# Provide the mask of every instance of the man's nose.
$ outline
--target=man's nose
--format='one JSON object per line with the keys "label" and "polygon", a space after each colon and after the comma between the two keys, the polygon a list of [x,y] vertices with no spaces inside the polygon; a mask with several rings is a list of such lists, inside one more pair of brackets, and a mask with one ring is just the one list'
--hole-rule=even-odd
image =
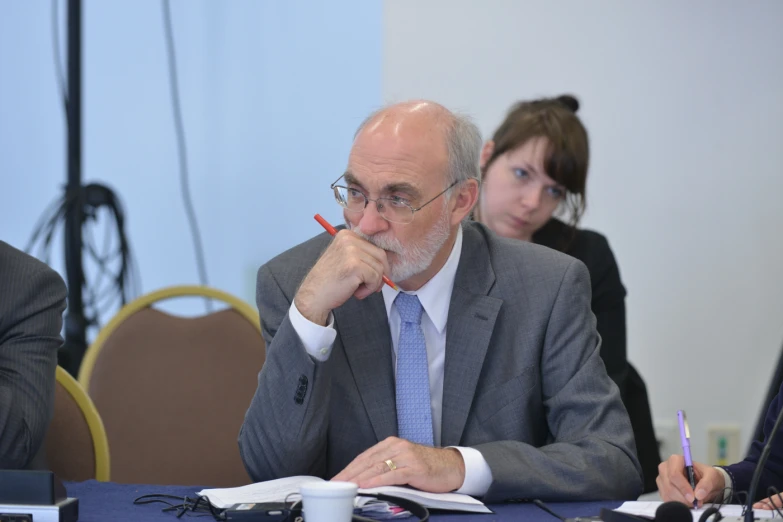
{"label": "man's nose", "polygon": [[373,235],[377,233],[385,231],[389,228],[389,222],[385,219],[383,217],[378,210],[376,202],[372,201],[369,201],[363,212],[358,224],[359,224],[359,228],[365,235]]}

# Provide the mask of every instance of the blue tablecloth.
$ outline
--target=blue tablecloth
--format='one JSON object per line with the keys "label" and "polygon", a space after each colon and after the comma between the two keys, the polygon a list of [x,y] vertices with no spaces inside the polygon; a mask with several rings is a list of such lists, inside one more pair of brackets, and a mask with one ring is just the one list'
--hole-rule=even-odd
{"label": "blue tablecloth", "polygon": [[[193,497],[202,487],[184,486],[130,485],[92,481],[65,483],[68,495],[79,499],[79,522],[127,522],[194,520],[190,517],[176,518],[174,514],[161,512],[162,504],[135,506],[132,501],[141,495],[152,494],[166,494],[180,497],[189,496]],[[431,518],[439,522],[469,522],[473,521],[490,522],[508,520],[532,522],[552,522],[557,520],[532,504],[503,504],[489,506],[496,514],[490,515],[444,513],[434,514]],[[616,508],[621,502],[586,502],[584,503],[554,503],[548,504],[552,510],[564,517],[589,516],[597,515],[602,507]],[[211,518],[199,518],[206,521]]]}

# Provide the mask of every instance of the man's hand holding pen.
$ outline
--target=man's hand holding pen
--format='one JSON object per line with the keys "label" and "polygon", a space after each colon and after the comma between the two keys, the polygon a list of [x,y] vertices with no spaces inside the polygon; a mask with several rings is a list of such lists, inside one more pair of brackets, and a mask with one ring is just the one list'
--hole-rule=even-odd
{"label": "man's hand holding pen", "polygon": [[725,481],[723,474],[716,468],[692,461],[690,446],[690,432],[684,410],[679,410],[677,414],[683,452],[683,456],[673,455],[666,461],[659,464],[659,474],[656,480],[661,498],[665,501],[679,501],[685,503],[694,508],[702,507],[705,502],[721,501],[724,497]]}
{"label": "man's hand holding pen", "polygon": [[682,455],[673,455],[659,465],[659,474],[656,481],[660,495],[663,501],[679,501],[691,506],[696,502],[698,507],[702,507],[704,503],[713,502],[720,502],[723,498],[725,485],[723,474],[716,468],[693,461],[694,478],[696,483],[695,489],[691,485],[687,477],[685,459]]}
{"label": "man's hand holding pen", "polygon": [[[685,458],[680,455],[673,455],[659,465],[659,475],[656,481],[662,501],[678,501],[690,505],[696,500],[698,507],[702,507],[706,503],[714,502],[719,504],[723,499],[726,486],[723,474],[716,468],[693,461],[694,472],[696,483],[695,491],[690,485],[685,472]],[[777,507],[783,507],[783,502],[777,497],[770,497],[753,504],[755,509],[773,510]]]}

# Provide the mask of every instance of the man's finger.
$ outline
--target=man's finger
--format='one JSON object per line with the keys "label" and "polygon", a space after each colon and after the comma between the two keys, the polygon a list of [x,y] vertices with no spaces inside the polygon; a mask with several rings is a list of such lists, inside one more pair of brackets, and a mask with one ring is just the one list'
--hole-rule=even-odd
{"label": "man's finger", "polygon": [[694,493],[687,479],[678,471],[674,470],[669,467],[665,470],[665,474],[661,474],[658,478],[659,482],[659,488],[663,500],[668,501],[676,501],[692,505]]}
{"label": "man's finger", "polygon": [[365,239],[360,237],[352,231],[346,230],[339,231],[337,236],[338,238],[341,234],[345,237],[341,238],[343,244],[340,246],[344,247],[348,246],[362,248],[360,249],[381,262],[382,264],[386,259],[386,251],[377,246]]}
{"label": "man's finger", "polygon": [[353,461],[344,469],[333,478],[334,481],[343,481],[356,482],[358,476],[367,470],[370,466],[367,459],[363,458],[360,456]]}
{"label": "man's finger", "polygon": [[365,488],[373,488],[386,486],[403,485],[407,485],[410,479],[408,470],[405,468],[399,469],[370,477],[360,484],[360,487]]}
{"label": "man's finger", "polygon": [[366,470],[368,466],[367,460],[362,454],[355,459],[339,473],[332,478],[332,480],[339,481],[348,481],[355,482],[356,477],[358,476]]}
{"label": "man's finger", "polygon": [[387,454],[397,455],[388,449],[393,447],[394,439],[390,437],[369,448],[356,457],[348,466],[335,476],[331,480],[348,481],[356,481],[354,479],[362,473],[369,469],[378,462],[382,462],[389,457],[381,458],[382,455]]}
{"label": "man's finger", "polygon": [[[346,236],[344,239],[351,244],[354,245],[360,246],[363,250],[382,264],[384,268],[383,273],[386,274],[390,274],[391,272],[386,251],[354,233],[353,231],[344,230],[337,233],[339,234],[346,231]],[[348,237],[349,235],[353,237]]]}
{"label": "man's finger", "polygon": [[713,476],[707,475],[699,481],[694,489],[694,493],[695,497],[698,501],[698,505],[701,506],[705,502],[713,500],[714,492],[719,489],[719,485],[715,483],[715,480]]}
{"label": "man's finger", "polygon": [[375,487],[367,485],[372,481],[381,477],[386,477],[384,484],[387,485],[396,485],[401,483],[395,481],[395,477],[397,477],[401,474],[402,470],[401,468],[397,467],[397,463],[393,461],[391,467],[386,461],[382,461],[375,464],[356,477],[356,482],[359,486],[364,488],[369,487]]}
{"label": "man's finger", "polygon": [[754,509],[757,509],[772,510],[773,508],[772,504],[769,501],[769,499],[763,499],[763,500],[756,502],[753,506]]}
{"label": "man's finger", "polygon": [[693,501],[686,498],[686,494],[674,487],[670,487],[666,498],[667,501],[675,501],[680,502],[692,507]]}
{"label": "man's finger", "polygon": [[360,270],[359,276],[362,281],[353,295],[358,299],[363,299],[381,289],[383,285],[383,265],[373,258],[369,257],[362,259],[363,265]]}
{"label": "man's finger", "polygon": [[783,499],[778,495],[774,495],[764,499],[754,504],[754,508],[760,509],[771,510],[783,506]]}
{"label": "man's finger", "polygon": [[669,481],[672,488],[679,492],[683,499],[688,503],[692,503],[695,497],[695,493],[684,473],[684,469],[681,473],[674,470],[670,470],[669,477]]}

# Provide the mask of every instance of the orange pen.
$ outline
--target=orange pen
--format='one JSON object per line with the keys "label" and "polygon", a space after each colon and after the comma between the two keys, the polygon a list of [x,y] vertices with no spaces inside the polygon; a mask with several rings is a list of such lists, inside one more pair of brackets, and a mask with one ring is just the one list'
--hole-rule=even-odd
{"label": "orange pen", "polygon": [[[330,224],[319,214],[315,214],[314,218],[317,222],[321,224],[324,229],[333,237],[337,232],[335,228]],[[395,290],[399,291],[399,289],[394,282],[393,282],[385,275],[383,275],[383,282]]]}

